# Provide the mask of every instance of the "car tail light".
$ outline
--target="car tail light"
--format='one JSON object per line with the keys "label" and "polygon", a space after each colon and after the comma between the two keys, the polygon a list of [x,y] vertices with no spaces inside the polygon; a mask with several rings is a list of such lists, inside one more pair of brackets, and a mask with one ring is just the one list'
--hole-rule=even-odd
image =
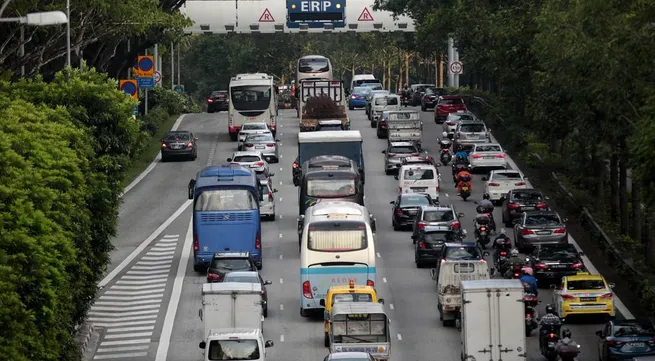
{"label": "car tail light", "polygon": [[266,164],[262,161],[258,161],[260,162],[256,162],[255,165],[258,166],[263,166]]}
{"label": "car tail light", "polygon": [[216,274],[210,273],[208,273],[207,276],[207,280],[210,281],[221,281],[221,276]]}
{"label": "car tail light", "polygon": [[297,161],[294,161],[292,165],[293,168],[296,169],[297,169],[299,165]]}
{"label": "car tail light", "polygon": [[608,346],[621,347],[625,342],[614,340],[607,340],[607,342]]}
{"label": "car tail light", "polygon": [[536,208],[543,209],[548,208],[548,204],[544,202],[539,202],[536,204]]}
{"label": "car tail light", "polygon": [[[609,292],[611,293],[607,293],[600,296],[600,298],[607,298],[605,299],[611,298],[613,297],[613,293]],[[654,341],[652,340],[648,341],[650,342]]]}
{"label": "car tail light", "polygon": [[260,294],[261,296],[265,296],[265,292],[263,291],[261,291]]}
{"label": "car tail light", "polygon": [[500,184],[496,183],[491,182],[493,183],[488,183],[488,186],[494,187],[496,186],[500,186]]}
{"label": "car tail light", "polygon": [[573,263],[571,267],[574,269],[582,269],[584,267],[583,263],[578,261],[578,262]]}
{"label": "car tail light", "polygon": [[478,159],[483,157],[483,155],[479,154],[475,154],[471,156],[473,157],[471,158]]}
{"label": "car tail light", "polygon": [[277,144],[273,143],[269,143],[265,145],[269,147],[273,147]]}
{"label": "car tail light", "polygon": [[161,148],[167,148],[167,147],[166,143],[162,143]]}
{"label": "car tail light", "polygon": [[402,215],[403,213],[404,212],[400,209],[397,209],[395,213],[398,215]]}
{"label": "car tail light", "polygon": [[534,268],[536,269],[543,270],[548,268],[548,266],[546,264],[542,263],[538,263],[536,264],[535,264]]}
{"label": "car tail light", "polygon": [[507,252],[503,251],[501,251],[500,254],[500,256],[506,256],[507,254]]}
{"label": "car tail light", "polygon": [[572,295],[562,294],[561,297],[565,299],[575,299],[576,297]]}
{"label": "car tail light", "polygon": [[547,336],[552,339],[557,337],[558,336],[554,333],[551,333]]}
{"label": "car tail light", "polygon": [[531,235],[535,233],[531,230],[527,229],[523,229],[521,232],[521,235]]}
{"label": "car tail light", "polygon": [[426,101],[429,101],[430,99],[430,97],[428,96],[424,96],[424,98],[422,98]]}
{"label": "car tail light", "polygon": [[302,285],[303,287],[303,297],[307,298],[308,299],[313,299],[313,295],[311,289],[311,285],[309,281],[304,281]]}
{"label": "car tail light", "polygon": [[427,225],[427,223],[426,223],[422,221],[418,223],[417,226],[417,227],[419,230],[425,228]]}
{"label": "car tail light", "polygon": [[504,158],[507,156],[504,154],[499,154],[494,157],[498,158]]}
{"label": "car tail light", "polygon": [[520,208],[520,205],[516,203],[508,203],[507,208],[512,209],[516,209]]}
{"label": "car tail light", "polygon": [[524,182],[518,182],[514,184],[517,186],[524,186],[527,184]]}
{"label": "car tail light", "polygon": [[228,127],[229,133],[238,133],[240,129],[240,127],[230,126]]}
{"label": "car tail light", "polygon": [[392,153],[388,153],[387,155],[390,157],[394,157],[398,154]]}
{"label": "car tail light", "polygon": [[487,231],[487,228],[483,226],[481,227],[480,228],[481,233],[482,232]]}
{"label": "car tail light", "polygon": [[367,286],[374,287],[375,283],[373,280],[367,280]]}
{"label": "car tail light", "polygon": [[460,229],[461,227],[461,225],[459,221],[455,221],[451,223],[451,227],[455,229]]}
{"label": "car tail light", "polygon": [[246,146],[244,147],[248,147],[249,148],[254,146],[254,145],[249,143],[244,145]]}
{"label": "car tail light", "polygon": [[258,232],[256,236],[255,247],[255,249],[261,250],[261,234]]}
{"label": "car tail light", "polygon": [[438,185],[436,188],[436,192],[439,193],[440,192],[440,188]]}
{"label": "car tail light", "polygon": [[192,148],[193,146],[193,142],[189,142],[187,146],[187,148]]}
{"label": "car tail light", "polygon": [[424,249],[428,248],[426,246],[426,242],[424,240],[420,240],[418,245],[420,249]]}
{"label": "car tail light", "polygon": [[194,233],[193,240],[193,246],[194,252],[200,251],[199,250],[199,245],[198,236],[195,234]]}
{"label": "car tail light", "polygon": [[213,99],[209,98],[207,100],[208,103],[213,103]]}
{"label": "car tail light", "polygon": [[268,199],[269,201],[273,201],[274,200],[273,195],[272,191],[271,193],[270,191],[268,194]]}
{"label": "car tail light", "polygon": [[562,234],[566,233],[566,228],[559,228],[561,229],[557,229],[553,231],[553,233],[558,234]]}

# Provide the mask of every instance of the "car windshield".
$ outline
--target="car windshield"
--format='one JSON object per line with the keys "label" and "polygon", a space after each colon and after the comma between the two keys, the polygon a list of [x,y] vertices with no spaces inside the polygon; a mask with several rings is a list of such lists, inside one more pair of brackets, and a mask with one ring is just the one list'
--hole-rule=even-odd
{"label": "car windshield", "polygon": [[188,133],[178,132],[180,133],[167,133],[164,138],[164,141],[168,142],[179,141],[189,141],[190,139],[190,134]]}
{"label": "car windshield", "polygon": [[345,294],[335,294],[333,298],[333,304],[345,302],[373,302],[371,294],[366,293],[349,293]]}
{"label": "car windshield", "polygon": [[637,337],[642,336],[651,337],[655,336],[655,329],[652,324],[646,323],[640,323],[642,324],[634,323],[628,324],[618,324],[614,326],[614,337]]}
{"label": "car windshield", "polygon": [[301,73],[314,73],[329,72],[329,63],[327,59],[323,58],[303,58],[299,60],[298,71]]}
{"label": "car windshield", "polygon": [[516,172],[495,172],[493,175],[493,179],[496,180],[519,179],[521,179],[520,173]]}
{"label": "car windshield", "polygon": [[485,132],[485,128],[484,124],[473,124],[467,123],[469,124],[461,124],[459,131],[461,132],[470,133]]}
{"label": "car windshield", "polygon": [[311,179],[307,181],[307,196],[313,197],[330,198],[344,197],[351,196],[356,194],[355,179],[335,179],[331,178],[329,179]]}
{"label": "car windshield", "polygon": [[456,259],[460,260],[477,259],[481,259],[482,255],[477,247],[451,247],[447,249],[446,256],[447,259]]}
{"label": "car windshield", "polygon": [[538,201],[542,200],[543,197],[542,197],[541,193],[535,192],[514,192],[512,198],[513,200],[526,201]]}
{"label": "car windshield", "polygon": [[257,340],[251,339],[240,339],[238,340],[213,340],[209,342],[208,357],[209,360],[260,360],[260,353]]}
{"label": "car windshield", "polygon": [[579,254],[573,245],[545,245],[538,251],[538,256],[540,260],[551,260],[572,261],[578,259]]}
{"label": "car windshield", "polygon": [[567,283],[567,290],[601,290],[607,288],[603,280],[574,280],[576,281],[569,280]]}
{"label": "car windshield", "polygon": [[430,180],[434,179],[434,173],[432,169],[409,169],[404,171],[404,175],[403,176],[404,180]]}
{"label": "car windshield", "polygon": [[223,282],[227,282],[248,283],[261,283],[258,277],[258,276],[235,275],[233,275],[227,274],[223,280]]}
{"label": "car windshield", "polygon": [[450,105],[459,104],[464,104],[464,103],[463,99],[459,98],[454,98],[456,99],[441,99],[439,102],[439,104],[446,104]]}
{"label": "car windshield", "polygon": [[214,269],[235,270],[248,270],[253,269],[248,259],[244,258],[216,258],[212,260],[210,268]]}
{"label": "car windshield", "polygon": [[483,152],[502,152],[502,150],[500,146],[498,145],[478,145],[475,147],[475,151],[476,153]]}
{"label": "car windshield", "polygon": [[268,128],[266,124],[262,123],[246,123],[242,125],[242,130],[268,130]]}
{"label": "car windshield", "polygon": [[366,92],[371,90],[371,88],[369,87],[355,87],[352,92],[353,96],[355,94],[362,94]]}
{"label": "car windshield", "polygon": [[475,119],[472,115],[468,114],[452,114],[452,113],[448,116],[453,120],[475,120]]}
{"label": "car windshield", "polygon": [[455,233],[451,231],[436,231],[434,232],[428,232],[423,235],[423,240],[429,243],[446,242],[450,242],[455,240],[456,238]]}
{"label": "car windshield", "polygon": [[525,225],[529,226],[555,226],[561,224],[558,216],[554,214],[538,214],[536,215],[530,215],[526,217]]}
{"label": "car windshield", "polygon": [[426,89],[426,94],[437,95],[438,95],[442,96],[447,94],[447,92],[446,90],[442,88],[437,88],[431,87]]}
{"label": "car windshield", "polygon": [[418,153],[418,150],[413,146],[391,146],[388,151],[389,154],[407,154]]}
{"label": "car windshield", "polygon": [[261,161],[261,157],[254,155],[238,155],[233,158],[233,162],[242,163],[249,163]]}
{"label": "car windshield", "polygon": [[398,99],[395,97],[378,97],[380,98],[376,98],[375,103],[377,105],[398,105]]}
{"label": "car windshield", "polygon": [[259,208],[258,202],[250,191],[243,189],[214,189],[202,191],[195,202],[194,209],[196,211],[220,211],[243,210],[255,210]]}
{"label": "car windshield", "polygon": [[231,88],[231,98],[232,106],[238,111],[260,111],[268,109],[270,105],[271,95],[271,86],[265,85],[246,85],[242,86],[235,86]]}
{"label": "car windshield", "polygon": [[423,220],[429,222],[445,222],[454,221],[453,211],[449,209],[445,210],[435,210],[425,211],[423,214]]}
{"label": "car windshield", "polygon": [[273,134],[268,133],[266,134],[255,134],[247,136],[246,139],[247,142],[274,142],[275,140],[272,135]]}
{"label": "car windshield", "polygon": [[408,195],[406,196],[402,196],[400,202],[400,206],[416,206],[429,205],[431,204],[430,199],[428,196],[424,195]]}

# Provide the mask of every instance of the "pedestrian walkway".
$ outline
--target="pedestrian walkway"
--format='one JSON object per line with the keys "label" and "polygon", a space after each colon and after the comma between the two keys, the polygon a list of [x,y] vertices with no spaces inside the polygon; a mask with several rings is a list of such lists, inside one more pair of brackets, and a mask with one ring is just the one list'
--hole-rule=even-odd
{"label": "pedestrian walkway", "polygon": [[169,282],[169,277],[180,235],[165,235],[124,274],[113,284],[105,290],[91,308],[88,314],[88,320],[97,326],[104,327],[106,332],[100,342],[93,360],[128,359],[133,360],[143,357],[147,357],[156,323]]}

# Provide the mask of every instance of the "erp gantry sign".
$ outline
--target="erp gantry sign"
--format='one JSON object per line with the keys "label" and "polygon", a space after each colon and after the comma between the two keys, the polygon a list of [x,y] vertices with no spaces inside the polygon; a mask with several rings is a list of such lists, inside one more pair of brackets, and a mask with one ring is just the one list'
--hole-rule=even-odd
{"label": "erp gantry sign", "polygon": [[346,23],[346,13],[345,8],[346,4],[346,0],[287,0],[287,27],[291,29],[296,29],[301,28],[301,24],[306,24],[306,28],[324,28],[324,23],[331,23],[334,28],[344,28]]}

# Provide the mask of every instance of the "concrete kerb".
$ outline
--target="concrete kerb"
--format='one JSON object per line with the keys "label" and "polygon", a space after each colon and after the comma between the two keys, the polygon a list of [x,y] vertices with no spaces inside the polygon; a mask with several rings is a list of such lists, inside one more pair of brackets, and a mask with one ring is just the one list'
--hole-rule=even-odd
{"label": "concrete kerb", "polygon": [[96,330],[93,323],[84,323],[78,327],[76,331],[76,335],[74,340],[78,345],[82,354],[84,354],[86,351],[92,336]]}

